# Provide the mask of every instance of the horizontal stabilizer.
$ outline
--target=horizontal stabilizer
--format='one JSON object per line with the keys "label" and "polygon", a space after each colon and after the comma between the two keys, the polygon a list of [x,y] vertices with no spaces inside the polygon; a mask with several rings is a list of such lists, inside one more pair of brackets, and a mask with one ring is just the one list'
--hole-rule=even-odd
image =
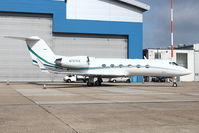
{"label": "horizontal stabilizer", "polygon": [[31,37],[23,37],[9,36],[5,36],[3,37],[8,38],[20,40],[29,41],[27,40],[34,41],[39,41],[40,39],[41,38],[33,37],[35,38]]}
{"label": "horizontal stabilizer", "polygon": [[37,62],[39,67],[42,72],[44,72],[49,73],[45,66],[43,65],[41,61],[37,58]]}

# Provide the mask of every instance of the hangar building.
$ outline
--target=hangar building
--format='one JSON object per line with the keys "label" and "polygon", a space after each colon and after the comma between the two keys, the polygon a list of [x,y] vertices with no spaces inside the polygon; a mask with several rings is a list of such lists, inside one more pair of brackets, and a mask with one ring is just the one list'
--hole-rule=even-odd
{"label": "hangar building", "polygon": [[[73,56],[82,55],[109,58],[107,57],[120,58],[142,58],[143,15],[144,12],[151,8],[147,5],[135,0],[67,0],[65,1],[57,0],[0,0],[0,36],[18,36],[22,37],[37,36],[45,40],[57,55]],[[39,69],[33,66],[24,42],[20,40],[16,40],[0,37],[0,63],[1,61],[0,70],[0,81],[10,80],[11,81],[51,81],[60,80],[60,76],[41,73]],[[142,80],[141,76],[132,78],[134,82],[138,82]]]}

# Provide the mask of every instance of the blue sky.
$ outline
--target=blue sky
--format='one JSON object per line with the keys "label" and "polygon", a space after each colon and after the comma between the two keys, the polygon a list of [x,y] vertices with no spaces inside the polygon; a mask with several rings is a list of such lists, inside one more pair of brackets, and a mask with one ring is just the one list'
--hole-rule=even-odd
{"label": "blue sky", "polygon": [[[150,5],[151,9],[148,11],[144,13],[144,28],[143,33],[144,31],[143,44],[144,48],[164,48],[169,46],[170,44],[170,0],[139,0],[137,1],[143,2],[149,5]],[[199,0],[174,0],[174,24],[175,22],[174,29],[174,45],[183,44],[191,45],[192,44],[199,43]]]}

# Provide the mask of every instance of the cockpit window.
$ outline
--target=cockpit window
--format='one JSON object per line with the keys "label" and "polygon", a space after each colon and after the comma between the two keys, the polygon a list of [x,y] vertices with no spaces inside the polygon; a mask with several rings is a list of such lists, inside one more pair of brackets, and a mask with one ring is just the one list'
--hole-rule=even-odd
{"label": "cockpit window", "polygon": [[178,64],[174,62],[169,62],[169,64],[173,65],[178,66]]}

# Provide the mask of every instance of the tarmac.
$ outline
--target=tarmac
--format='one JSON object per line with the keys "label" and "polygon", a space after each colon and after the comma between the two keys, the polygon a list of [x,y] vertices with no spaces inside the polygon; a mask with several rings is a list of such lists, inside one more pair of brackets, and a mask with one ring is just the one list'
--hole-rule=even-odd
{"label": "tarmac", "polygon": [[0,83],[0,133],[199,133],[199,82],[188,82],[186,83],[178,83],[178,87],[171,87],[171,84],[167,83],[106,83],[100,87],[88,87],[83,83],[72,83],[68,84],[62,83],[46,83],[47,88],[43,89],[43,83],[11,83],[8,85],[5,83]]}

